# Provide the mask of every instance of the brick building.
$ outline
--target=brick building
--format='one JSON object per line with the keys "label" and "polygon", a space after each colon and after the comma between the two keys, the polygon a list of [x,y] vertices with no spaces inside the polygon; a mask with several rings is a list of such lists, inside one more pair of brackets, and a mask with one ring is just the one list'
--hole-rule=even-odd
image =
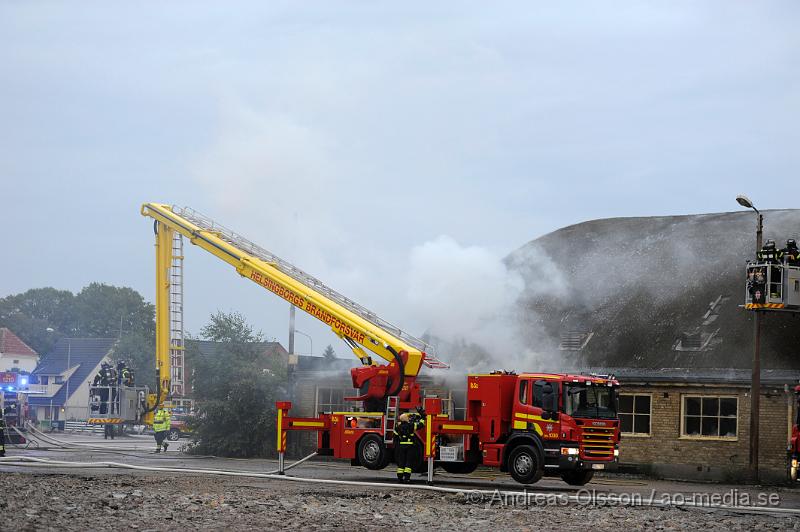
{"label": "brick building", "polygon": [[[719,481],[735,481],[748,476],[750,425],[750,372],[740,370],[702,370],[670,369],[642,371],[637,369],[619,368],[616,373],[621,385],[618,410],[623,432],[620,448],[620,463],[628,469],[666,478],[689,478]],[[793,389],[797,379],[797,372],[767,370],[762,373],[760,408],[759,468],[762,481],[779,482],[786,477],[786,447],[796,413]]]}

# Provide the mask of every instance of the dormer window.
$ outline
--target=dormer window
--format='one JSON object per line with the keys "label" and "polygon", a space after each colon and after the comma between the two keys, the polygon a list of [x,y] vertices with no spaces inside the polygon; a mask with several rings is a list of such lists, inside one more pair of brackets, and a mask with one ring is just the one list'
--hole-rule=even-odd
{"label": "dormer window", "polygon": [[580,351],[586,346],[593,335],[593,332],[573,331],[567,331],[569,332],[561,333],[560,340],[559,350],[566,351]]}

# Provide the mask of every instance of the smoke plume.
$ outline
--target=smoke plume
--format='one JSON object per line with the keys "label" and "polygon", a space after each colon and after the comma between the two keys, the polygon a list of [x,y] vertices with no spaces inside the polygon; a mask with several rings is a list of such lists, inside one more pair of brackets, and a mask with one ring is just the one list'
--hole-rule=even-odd
{"label": "smoke plume", "polygon": [[412,248],[408,273],[408,301],[418,320],[427,327],[426,335],[437,348],[437,354],[450,363],[456,372],[497,369],[518,370],[541,370],[561,367],[562,363],[553,353],[553,342],[535,323],[530,314],[523,316],[520,312],[527,312],[519,304],[520,298],[543,293],[557,295],[566,291],[566,283],[555,265],[541,250],[531,248],[515,258],[525,265],[525,270],[518,269],[487,249],[476,246],[463,246],[447,235]]}

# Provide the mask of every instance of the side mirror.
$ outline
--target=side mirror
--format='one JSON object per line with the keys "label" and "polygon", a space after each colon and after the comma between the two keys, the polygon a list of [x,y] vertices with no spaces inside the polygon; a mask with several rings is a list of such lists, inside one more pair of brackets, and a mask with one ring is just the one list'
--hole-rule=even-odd
{"label": "side mirror", "polygon": [[557,396],[552,385],[549,382],[544,384],[542,391],[542,403],[544,412],[550,420],[557,418]]}

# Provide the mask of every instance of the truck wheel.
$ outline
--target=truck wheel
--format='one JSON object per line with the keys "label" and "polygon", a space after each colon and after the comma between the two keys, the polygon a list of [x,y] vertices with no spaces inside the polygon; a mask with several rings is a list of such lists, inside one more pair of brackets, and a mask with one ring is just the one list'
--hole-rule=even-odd
{"label": "truck wheel", "polygon": [[171,428],[168,433],[167,438],[170,441],[178,441],[180,437],[181,434],[179,430],[175,428]]}
{"label": "truck wheel", "polygon": [[562,480],[568,484],[574,486],[582,486],[592,480],[595,471],[589,470],[579,470],[577,471],[570,471],[562,472],[561,475]]}
{"label": "truck wheel", "polygon": [[475,471],[478,466],[478,462],[439,462],[438,466],[439,465],[448,473],[453,474],[466,475],[471,473]]}
{"label": "truck wheel", "polygon": [[541,454],[537,448],[529,445],[521,445],[512,450],[508,460],[508,469],[513,479],[522,484],[532,484],[541,479],[544,471]]}
{"label": "truck wheel", "polygon": [[384,468],[388,461],[388,454],[384,443],[380,437],[376,434],[366,434],[360,441],[357,448],[357,457],[361,465],[371,470],[379,470]]}

